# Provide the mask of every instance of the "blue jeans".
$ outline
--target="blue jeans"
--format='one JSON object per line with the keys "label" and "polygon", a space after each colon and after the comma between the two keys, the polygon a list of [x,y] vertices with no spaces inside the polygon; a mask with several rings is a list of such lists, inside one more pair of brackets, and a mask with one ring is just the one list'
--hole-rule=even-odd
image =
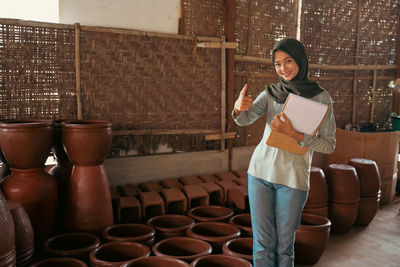
{"label": "blue jeans", "polygon": [[294,249],[295,233],[301,222],[301,215],[308,196],[308,191],[294,189],[283,185],[271,183],[265,180],[254,177],[248,174],[248,191],[252,225],[253,235],[253,267],[294,266]]}

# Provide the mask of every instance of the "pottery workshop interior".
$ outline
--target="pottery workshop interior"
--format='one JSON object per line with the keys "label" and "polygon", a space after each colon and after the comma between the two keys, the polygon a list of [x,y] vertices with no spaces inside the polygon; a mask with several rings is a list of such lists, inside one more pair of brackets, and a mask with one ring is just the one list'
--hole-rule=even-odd
{"label": "pottery workshop interior", "polygon": [[[336,143],[329,153],[306,150],[310,158],[308,195],[294,239],[294,266],[337,267],[374,266],[400,266],[400,180],[398,176],[400,119],[400,3],[396,0],[348,0],[325,1],[303,0],[136,0],[132,1],[82,0],[1,1],[0,17],[0,267],[23,266],[158,266],[224,267],[257,266],[253,257],[253,233],[249,199],[249,165],[256,147],[271,145],[261,141],[269,128],[267,116],[263,115],[249,126],[239,126],[236,120],[236,100],[245,97],[253,99],[270,89],[266,85],[282,83],[273,46],[288,37],[304,43],[308,63],[308,79],[316,82],[329,94],[332,104],[325,115],[333,113],[333,133]],[[316,138],[324,125],[321,121],[310,138]],[[307,124],[315,114],[311,112],[304,117]],[[286,150],[279,145],[274,150]],[[289,109],[288,98],[284,107]]]}

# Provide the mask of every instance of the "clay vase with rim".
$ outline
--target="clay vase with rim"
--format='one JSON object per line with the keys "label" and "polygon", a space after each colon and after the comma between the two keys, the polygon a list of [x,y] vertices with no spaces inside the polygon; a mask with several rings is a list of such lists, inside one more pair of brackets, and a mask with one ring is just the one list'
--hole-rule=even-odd
{"label": "clay vase with rim", "polygon": [[241,237],[251,237],[253,236],[251,220],[251,216],[250,213],[241,213],[243,214],[238,214],[233,216],[229,219],[229,223],[234,225],[240,229],[241,233]]}
{"label": "clay vase with rim", "polygon": [[172,237],[160,241],[153,245],[152,250],[155,256],[168,256],[176,258],[189,263],[195,259],[202,256],[208,255],[212,253],[212,246],[207,242],[203,240],[195,238],[187,237]]}
{"label": "clay vase with rim", "polygon": [[203,206],[198,206],[193,208],[188,211],[187,215],[193,218],[197,222],[218,221],[228,221],[234,214],[233,210],[230,208],[224,206],[212,205],[201,205]]}
{"label": "clay vase with rim", "polygon": [[208,267],[212,266],[225,267],[249,267],[253,266],[247,261],[242,258],[236,257],[229,255],[206,255],[208,256],[203,256],[198,258],[191,263],[189,267]]}
{"label": "clay vase with rim", "polygon": [[372,221],[376,214],[379,207],[380,198],[380,194],[379,192],[377,196],[367,197],[361,197],[359,202],[357,218],[356,219],[354,225],[363,226],[367,226]]}
{"label": "clay vase with rim", "polygon": [[50,258],[39,261],[30,266],[33,267],[56,267],[54,266],[61,267],[87,267],[86,263],[78,259],[65,257],[61,257],[57,258]]}
{"label": "clay vase with rim", "polygon": [[8,206],[6,200],[3,195],[1,189],[0,191],[0,249],[0,266],[15,266],[16,262],[15,239],[15,228],[13,218]]}
{"label": "clay vase with rim", "polygon": [[224,243],[222,247],[223,254],[231,255],[231,256],[243,258],[251,263],[253,262],[253,239],[252,237],[248,237],[246,238],[238,238],[230,240]]}
{"label": "clay vase with rim", "polygon": [[68,156],[63,146],[62,139],[62,127],[61,122],[64,121],[60,119],[58,120],[54,120],[54,134],[52,150],[58,163],[47,172],[52,175],[56,178],[58,186],[58,202],[56,220],[56,232],[60,233],[65,231],[66,212],[67,200],[67,194],[70,182],[73,165],[70,161]]}
{"label": "clay vase with rim", "polygon": [[62,122],[62,138],[64,147],[70,160],[74,165],[70,180],[70,184],[67,197],[66,224],[67,231],[76,231],[89,232],[99,234],[107,227],[113,224],[113,214],[111,196],[107,174],[103,165],[106,156],[111,147],[112,137],[112,125],[110,122],[101,120],[75,120]]}
{"label": "clay vase with rim", "polygon": [[329,211],[329,205],[328,202],[325,206],[316,208],[311,208],[305,207],[303,210],[304,213],[314,214],[320,216],[324,217],[328,217]]}
{"label": "clay vase with rim", "polygon": [[324,172],[319,168],[315,167],[311,167],[310,174],[310,187],[308,197],[305,206],[305,208],[316,208],[323,207],[328,205],[328,187],[325,176]]}
{"label": "clay vase with rim", "polygon": [[232,239],[240,237],[240,229],[237,227],[231,224],[223,222],[199,222],[187,228],[187,236],[200,239],[208,242],[212,245],[213,249],[213,254],[217,254],[222,252],[222,247],[223,243]]}
{"label": "clay vase with rim", "polygon": [[329,202],[340,203],[353,203],[359,201],[360,195],[360,185],[356,170],[354,167],[346,164],[330,164],[326,171],[326,179],[328,187],[328,194]]}
{"label": "clay vase with rim", "polygon": [[137,258],[146,257],[150,255],[150,249],[146,246],[142,244],[135,242],[110,242],[101,245],[95,249],[92,250],[89,255],[91,266],[96,267],[118,267],[127,262]]}
{"label": "clay vase with rim", "polygon": [[360,196],[365,196],[369,197],[372,196],[376,196],[380,190],[381,185],[381,181],[379,172],[378,167],[375,161],[367,159],[359,158],[351,158],[348,164],[352,166],[356,169],[360,185]]}
{"label": "clay vase with rim", "polygon": [[54,177],[44,171],[44,165],[49,155],[53,140],[53,122],[50,120],[38,120],[26,119],[24,120],[6,120],[0,121],[0,145],[6,159],[12,171],[2,183],[2,188],[6,199],[19,202],[23,207],[29,216],[31,221],[37,238],[42,239],[48,237],[54,226],[55,216],[58,196],[57,189],[57,183]]}
{"label": "clay vase with rim", "polygon": [[330,229],[331,223],[328,218],[312,214],[303,213],[302,215],[300,227],[296,230],[295,239],[295,262],[302,264],[312,265],[318,262],[324,251],[328,242],[330,234]]}
{"label": "clay vase with rim", "polygon": [[107,242],[117,241],[124,242],[130,241],[133,242],[137,242],[148,246],[152,246],[154,242],[155,238],[156,231],[152,226],[145,224],[115,224],[117,225],[112,225],[103,230],[102,235],[103,239]]}
{"label": "clay vase with rim", "polygon": [[34,250],[34,233],[32,225],[28,215],[23,208],[21,204],[15,201],[6,201],[10,211],[13,218],[15,231],[15,246],[17,261],[17,266],[27,266],[30,262],[33,256]]}
{"label": "clay vase with rim", "polygon": [[95,235],[90,233],[76,232],[70,232],[68,233],[60,234],[47,239],[44,243],[43,247],[45,252],[51,256],[56,257],[68,257],[75,258],[81,260],[85,262],[89,262],[89,255],[92,250],[100,246],[100,239]]}
{"label": "clay vase with rim", "polygon": [[338,234],[343,234],[348,232],[354,224],[357,218],[359,202],[358,201],[354,203],[329,203],[328,217],[331,222],[331,232]]}
{"label": "clay vase with rim", "polygon": [[186,229],[196,222],[190,217],[185,215],[171,214],[165,214],[163,215],[155,216],[146,221],[146,223],[156,229],[157,240],[161,240],[166,238],[180,236],[186,236]]}
{"label": "clay vase with rim", "polygon": [[181,260],[174,258],[170,257],[156,256],[151,256],[147,257],[144,257],[136,259],[122,265],[120,266],[123,267],[189,267],[189,264]]}

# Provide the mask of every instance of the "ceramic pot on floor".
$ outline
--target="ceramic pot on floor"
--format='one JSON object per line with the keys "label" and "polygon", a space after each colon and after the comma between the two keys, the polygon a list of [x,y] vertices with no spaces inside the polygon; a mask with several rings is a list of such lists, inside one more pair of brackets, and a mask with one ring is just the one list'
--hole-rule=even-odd
{"label": "ceramic pot on floor", "polygon": [[33,267],[56,267],[54,266],[61,267],[87,267],[87,264],[80,260],[73,258],[62,257],[58,258],[51,258],[42,260],[37,262],[30,266]]}
{"label": "ceramic pot on floor", "polygon": [[165,214],[150,218],[146,223],[153,227],[156,231],[157,235],[157,239],[160,240],[171,237],[182,236],[186,236],[186,229],[196,222],[190,217],[185,215],[169,214]]}
{"label": "ceramic pot on floor", "polygon": [[238,257],[236,257],[229,255],[207,255],[209,256],[205,256],[198,258],[191,263],[190,267],[208,267],[212,266],[225,267],[250,267],[252,266],[248,261]]}
{"label": "ceramic pot on floor", "polygon": [[71,176],[70,184],[67,199],[67,217],[66,228],[70,231],[79,231],[95,233],[100,233],[107,227],[113,224],[113,215],[111,197],[107,175],[103,163],[107,154],[111,147],[112,137],[112,125],[109,121],[95,120],[76,120],[62,122],[62,140],[67,154],[70,160],[74,165]]}
{"label": "ceramic pot on floor", "polygon": [[224,243],[222,248],[223,254],[229,255],[242,258],[250,262],[251,264],[253,261],[253,238],[249,237],[245,238],[238,238],[230,240]]}
{"label": "ceramic pot on floor", "polygon": [[102,235],[103,239],[107,242],[117,241],[124,242],[128,241],[141,243],[150,247],[152,246],[155,239],[155,235],[156,233],[155,229],[151,226],[146,224],[118,224],[107,227],[105,230],[104,228]]}
{"label": "ceramic pot on floor", "polygon": [[0,189],[0,234],[0,266],[8,267],[15,266],[16,262],[15,239],[15,229],[13,220],[12,215],[7,204],[7,202]]}
{"label": "ceramic pot on floor", "polygon": [[169,267],[167,266],[174,267],[189,267],[189,264],[181,260],[174,258],[170,257],[156,256],[148,256],[150,257],[145,257],[136,259],[129,262],[125,264],[121,265],[121,267]]}
{"label": "ceramic pot on floor", "polygon": [[241,233],[241,237],[252,237],[253,233],[252,232],[251,217],[250,213],[241,213],[243,214],[239,214],[235,215],[229,219],[229,223],[230,223],[234,225],[240,229]]}
{"label": "ceramic pot on floor", "polygon": [[233,210],[230,208],[224,206],[212,205],[205,205],[201,206],[198,206],[189,210],[188,215],[198,222],[215,221],[228,221],[234,214]]}

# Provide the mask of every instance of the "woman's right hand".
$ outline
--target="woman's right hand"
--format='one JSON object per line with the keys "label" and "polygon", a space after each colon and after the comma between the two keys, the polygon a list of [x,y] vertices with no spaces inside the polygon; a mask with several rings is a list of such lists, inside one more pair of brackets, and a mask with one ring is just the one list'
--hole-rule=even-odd
{"label": "woman's right hand", "polygon": [[242,112],[240,111],[245,111],[249,110],[253,103],[253,98],[249,97],[245,95],[248,87],[246,83],[240,92],[239,98],[236,101],[234,107],[234,111],[236,116],[240,114]]}

